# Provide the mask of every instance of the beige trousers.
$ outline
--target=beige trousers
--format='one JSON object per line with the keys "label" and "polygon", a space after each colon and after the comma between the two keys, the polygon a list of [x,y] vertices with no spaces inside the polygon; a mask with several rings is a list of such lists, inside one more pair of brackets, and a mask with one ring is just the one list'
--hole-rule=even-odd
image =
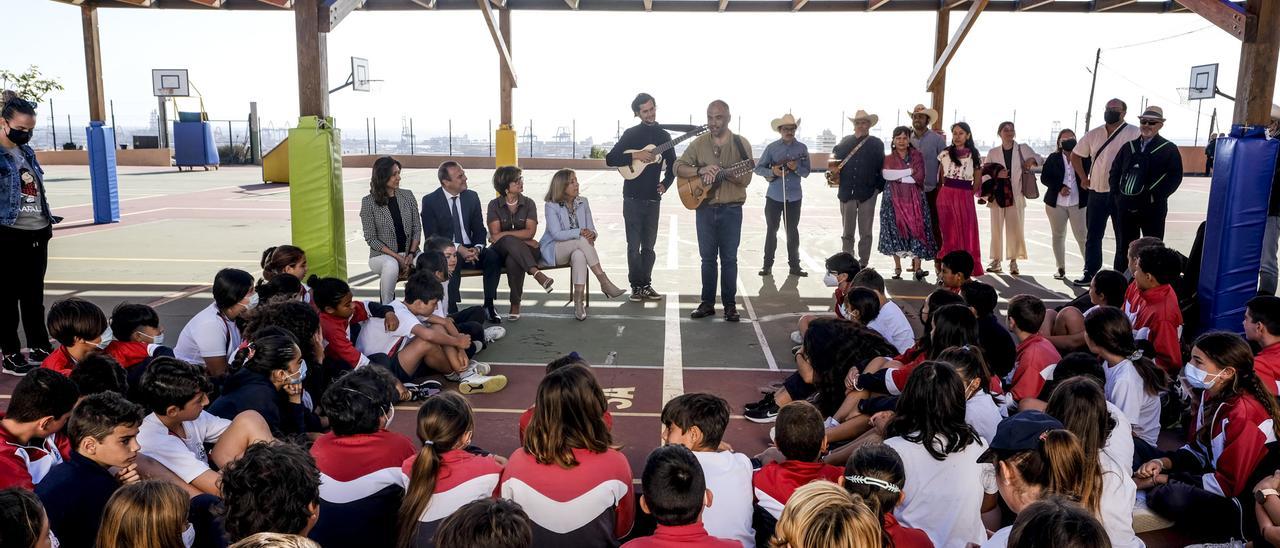
{"label": "beige trousers", "polygon": [[595,247],[584,238],[579,238],[572,240],[558,241],[554,243],[556,266],[571,264],[571,277],[574,285],[587,284],[588,274],[591,267],[600,263]]}

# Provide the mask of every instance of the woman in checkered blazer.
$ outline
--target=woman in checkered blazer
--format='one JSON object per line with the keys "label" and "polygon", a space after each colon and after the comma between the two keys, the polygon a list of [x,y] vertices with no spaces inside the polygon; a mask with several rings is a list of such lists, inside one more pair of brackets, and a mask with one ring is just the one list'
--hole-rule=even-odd
{"label": "woman in checkered blazer", "polygon": [[362,199],[360,214],[365,240],[370,248],[369,267],[380,276],[380,295],[382,303],[388,303],[395,298],[395,289],[400,273],[409,270],[419,252],[420,245],[421,223],[416,199],[411,191],[400,188],[401,163],[389,156],[384,156],[375,161],[370,184],[370,194]]}

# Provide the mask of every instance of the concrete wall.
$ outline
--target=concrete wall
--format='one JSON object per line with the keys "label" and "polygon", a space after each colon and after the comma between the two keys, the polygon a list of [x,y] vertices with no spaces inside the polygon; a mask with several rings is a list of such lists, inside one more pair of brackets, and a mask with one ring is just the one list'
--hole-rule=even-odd
{"label": "concrete wall", "polygon": [[[157,166],[166,167],[171,166],[172,149],[126,149],[128,150],[116,150],[117,166]],[[70,151],[58,150],[56,151],[36,151],[37,161],[44,165],[88,165],[88,154],[86,150],[80,150]]]}
{"label": "concrete wall", "polygon": [[[457,162],[465,169],[492,169],[496,163],[494,157],[431,155],[394,155],[395,159],[401,162],[403,168],[422,169],[436,168],[445,161],[452,160]],[[564,168],[579,170],[594,170],[613,169],[606,166],[603,159],[539,158],[518,158],[519,166],[524,169],[533,170],[553,170]],[[344,155],[343,160],[343,167],[352,168],[372,168],[374,161],[381,155]],[[811,164],[815,170],[825,170],[829,153],[812,153]]]}

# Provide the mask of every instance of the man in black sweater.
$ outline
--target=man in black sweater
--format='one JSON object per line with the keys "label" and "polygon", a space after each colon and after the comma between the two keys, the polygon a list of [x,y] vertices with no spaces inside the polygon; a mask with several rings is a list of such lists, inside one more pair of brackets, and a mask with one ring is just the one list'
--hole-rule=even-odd
{"label": "man in black sweater", "polygon": [[878,116],[859,110],[851,119],[855,132],[834,146],[831,159],[839,162],[852,153],[852,156],[840,171],[838,195],[843,223],[842,250],[854,254],[855,228],[857,233],[857,249],[855,255],[861,265],[865,266],[869,263],[873,240],[871,232],[875,215],[876,196],[884,187],[885,183],[881,173],[885,155],[883,142],[879,138],[869,135],[869,131],[878,121]]}
{"label": "man in black sweater", "polygon": [[1140,117],[1140,137],[1122,145],[1111,166],[1110,182],[1115,205],[1116,225],[1116,257],[1124,257],[1131,242],[1142,236],[1149,236],[1163,239],[1168,208],[1168,199],[1181,184],[1183,177],[1183,166],[1178,146],[1158,134],[1165,121],[1161,107],[1148,106]]}
{"label": "man in black sweater", "polygon": [[[656,257],[655,248],[662,194],[670,187],[674,177],[674,167],[677,157],[673,149],[667,149],[656,162],[652,152],[640,150],[649,145],[660,145],[671,140],[671,135],[656,122],[656,101],[648,93],[639,93],[631,104],[634,115],[642,122],[626,130],[606,157],[606,165],[613,167],[629,166],[635,159],[649,163],[638,177],[623,182],[623,209],[631,296],[630,301],[658,300],[663,297],[652,288],[652,272]],[[625,150],[638,150],[627,154]]]}

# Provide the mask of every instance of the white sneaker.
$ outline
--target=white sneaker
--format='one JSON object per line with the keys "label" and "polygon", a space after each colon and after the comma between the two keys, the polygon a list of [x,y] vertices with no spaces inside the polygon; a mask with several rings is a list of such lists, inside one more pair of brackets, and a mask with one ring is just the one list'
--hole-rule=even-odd
{"label": "white sneaker", "polygon": [[452,382],[460,382],[469,377],[475,375],[487,375],[491,370],[491,366],[487,363],[478,361],[473,359],[469,363],[467,369],[459,372],[450,373],[445,375],[446,379]]}
{"label": "white sneaker", "polygon": [[828,273],[824,276],[823,281],[824,285],[828,287],[838,287],[838,281],[836,276],[830,273]]}
{"label": "white sneaker", "polygon": [[800,331],[796,330],[791,332],[790,337],[793,343],[798,345],[803,343],[803,337]]}
{"label": "white sneaker", "polygon": [[463,379],[459,384],[459,390],[462,394],[491,393],[501,391],[507,385],[507,378],[502,375],[487,376],[485,375],[472,375]]}
{"label": "white sneaker", "polygon": [[489,344],[504,337],[506,333],[506,329],[503,326],[491,326],[484,329],[484,343]]}

